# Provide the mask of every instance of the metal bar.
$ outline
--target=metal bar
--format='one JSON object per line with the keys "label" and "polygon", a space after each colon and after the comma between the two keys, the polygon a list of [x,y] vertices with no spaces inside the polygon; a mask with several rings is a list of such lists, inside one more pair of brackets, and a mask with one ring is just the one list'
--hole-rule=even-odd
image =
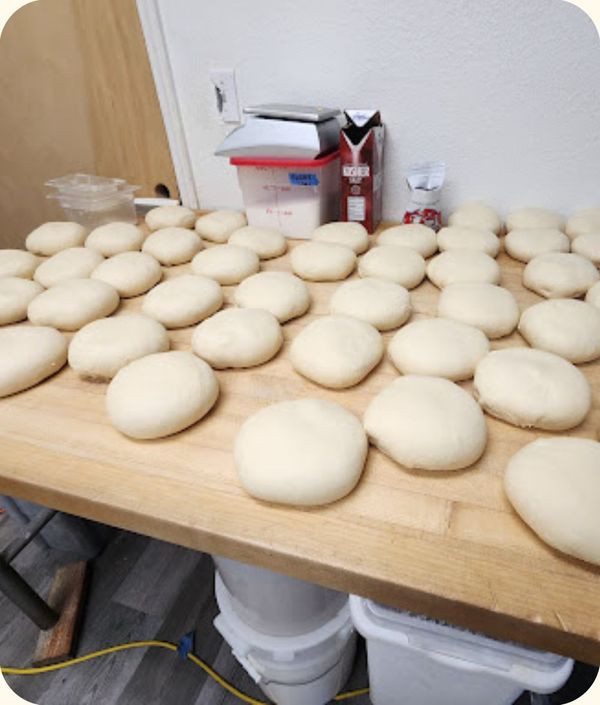
{"label": "metal bar", "polygon": [[11,563],[56,514],[56,510],[46,508],[39,511],[32,520],[27,523],[24,527],[24,534],[11,543],[5,551],[3,558],[7,563]]}
{"label": "metal bar", "polygon": [[4,559],[0,557],[0,590],[42,630],[51,629],[57,622],[60,616],[47,605],[29,585]]}

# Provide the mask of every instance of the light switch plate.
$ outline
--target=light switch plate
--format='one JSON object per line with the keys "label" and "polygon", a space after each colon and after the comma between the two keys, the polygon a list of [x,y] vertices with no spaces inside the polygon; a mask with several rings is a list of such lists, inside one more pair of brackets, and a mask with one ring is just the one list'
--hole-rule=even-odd
{"label": "light switch plate", "polygon": [[228,123],[240,123],[240,112],[235,79],[235,73],[234,69],[214,69],[210,71],[210,80],[214,86],[217,104],[217,109],[223,122]]}

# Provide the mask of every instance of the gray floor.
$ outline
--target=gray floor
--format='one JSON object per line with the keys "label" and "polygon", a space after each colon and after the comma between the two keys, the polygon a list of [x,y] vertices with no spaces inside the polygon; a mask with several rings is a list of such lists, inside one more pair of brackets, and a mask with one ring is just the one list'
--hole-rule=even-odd
{"label": "gray floor", "polygon": [[[213,590],[213,566],[208,556],[127,532],[115,532],[107,547],[94,562],[78,653],[82,654],[122,642],[134,640],[161,639],[177,642],[184,633],[196,630],[196,653],[241,690],[261,700],[265,699],[262,693],[239,665],[211,623],[217,611]],[[112,655],[56,673],[31,677],[6,677],[9,684],[21,697],[41,705],[237,705],[241,702],[226,692],[191,663],[181,661],[172,653],[152,649],[133,651]],[[0,666],[29,666],[39,631],[5,598],[0,594]],[[55,549],[49,551],[32,544],[15,560],[14,567],[43,595],[47,592],[55,568],[73,557]],[[361,647],[348,689],[363,687],[367,682],[364,651]],[[19,529],[6,514],[0,517],[0,550],[6,545]],[[346,701],[353,705],[368,705],[369,699],[365,696]]]}

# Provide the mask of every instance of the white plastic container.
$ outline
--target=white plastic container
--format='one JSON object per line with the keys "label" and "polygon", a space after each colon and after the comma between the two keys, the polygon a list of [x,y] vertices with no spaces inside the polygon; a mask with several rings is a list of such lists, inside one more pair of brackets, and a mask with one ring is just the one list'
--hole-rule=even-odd
{"label": "white plastic container", "polygon": [[511,705],[523,690],[530,690],[537,693],[550,693],[559,689],[570,675],[573,664],[572,659],[503,642],[380,605],[359,597],[350,596],[350,604],[353,623],[360,634],[366,637],[371,700],[374,705]]}
{"label": "white plastic container", "polygon": [[278,229],[285,235],[292,238],[309,238],[313,230],[323,223],[337,220],[339,214],[340,180],[339,151],[313,160],[246,157],[232,157],[229,162],[237,167],[239,184],[242,192],[248,223],[254,226]]}
{"label": "white plastic container", "polygon": [[291,637],[269,636],[250,628],[233,609],[228,591],[217,573],[215,579],[215,590],[220,613],[214,620],[214,625],[232,649],[233,654],[266,695],[278,705],[323,705],[332,699],[343,687],[351,673],[356,647],[356,633],[353,627],[347,602],[334,618],[322,624],[319,628],[308,633]]}
{"label": "white plastic container", "polygon": [[336,616],[348,600],[348,595],[310,583],[236,561],[216,556],[212,556],[219,574],[228,591],[232,610],[251,628],[266,634],[278,636],[291,636],[305,633],[315,629]]}

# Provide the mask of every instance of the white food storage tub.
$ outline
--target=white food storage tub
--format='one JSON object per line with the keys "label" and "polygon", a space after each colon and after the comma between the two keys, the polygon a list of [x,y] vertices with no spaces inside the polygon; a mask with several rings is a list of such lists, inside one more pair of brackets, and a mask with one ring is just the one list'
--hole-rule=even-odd
{"label": "white food storage tub", "polygon": [[289,636],[301,634],[314,630],[337,615],[348,600],[348,595],[320,586],[226,558],[212,556],[219,574],[228,592],[231,608],[250,628],[266,634],[278,636]]}
{"label": "white food storage tub", "polygon": [[239,184],[242,192],[248,223],[253,226],[273,228],[292,238],[309,238],[313,230],[323,223],[337,220],[339,213],[340,187],[340,175],[339,152],[334,152],[324,157],[312,160],[247,157],[232,157],[229,162],[237,167]]}
{"label": "white food storage tub", "polygon": [[278,705],[323,705],[332,699],[343,687],[351,673],[356,647],[356,633],[353,627],[347,602],[334,618],[324,623],[317,629],[305,634],[288,637],[266,635],[250,628],[233,609],[228,592],[217,572],[215,580],[215,587],[220,613],[214,620],[214,625],[232,649],[233,654],[266,695]]}
{"label": "white food storage tub", "polygon": [[550,693],[559,689],[570,675],[573,665],[572,659],[503,642],[380,605],[359,597],[350,596],[350,604],[353,623],[360,634],[366,638],[371,702],[376,705],[511,705],[524,689],[539,693]]}

